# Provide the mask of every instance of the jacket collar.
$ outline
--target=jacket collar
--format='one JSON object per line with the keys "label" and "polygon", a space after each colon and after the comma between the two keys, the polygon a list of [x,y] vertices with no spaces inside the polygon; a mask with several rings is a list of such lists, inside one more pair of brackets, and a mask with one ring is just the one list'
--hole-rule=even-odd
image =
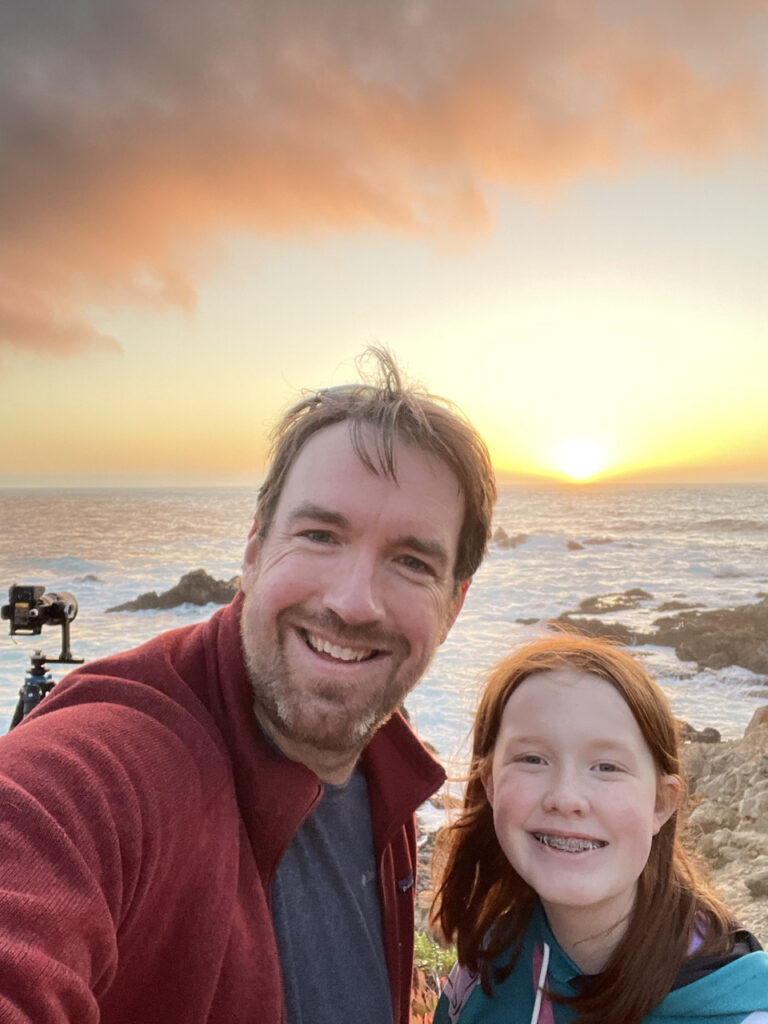
{"label": "jacket collar", "polygon": [[[257,723],[241,646],[240,623],[243,596],[240,592],[231,603],[202,625],[207,673],[204,699],[227,746],[232,762],[237,797],[262,878],[269,881],[286,847],[322,796],[322,783],[306,766],[285,757],[268,743]],[[411,818],[416,809],[440,787],[445,779],[445,771],[431,756],[398,712],[378,730],[361,756],[361,765],[368,779],[375,846],[378,853]]]}

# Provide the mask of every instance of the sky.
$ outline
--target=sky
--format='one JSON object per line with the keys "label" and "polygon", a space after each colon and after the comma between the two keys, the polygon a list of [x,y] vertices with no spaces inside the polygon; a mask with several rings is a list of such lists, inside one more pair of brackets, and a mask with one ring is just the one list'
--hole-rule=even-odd
{"label": "sky", "polygon": [[0,486],[249,483],[261,478],[269,429],[300,390],[355,380],[355,359],[370,343],[389,347],[409,376],[459,404],[485,438],[500,477],[664,481],[768,481],[768,0],[365,0],[217,0],[131,0],[27,0],[2,6],[0,36]]}

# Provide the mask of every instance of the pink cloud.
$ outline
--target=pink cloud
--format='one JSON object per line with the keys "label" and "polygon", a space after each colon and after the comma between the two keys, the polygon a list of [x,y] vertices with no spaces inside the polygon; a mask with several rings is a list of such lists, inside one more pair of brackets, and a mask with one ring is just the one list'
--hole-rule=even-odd
{"label": "pink cloud", "polygon": [[0,322],[0,346],[64,354],[117,345],[90,324],[87,307],[128,301],[193,308],[198,282],[222,232],[277,234],[376,228],[445,242],[483,232],[493,220],[492,187],[529,192],[557,188],[598,169],[630,167],[657,156],[695,164],[756,150],[766,129],[765,34],[753,31],[765,4],[755,0],[678,0],[672,3],[520,2],[437,0],[304,3],[203,2],[62,4],[57,0],[28,0],[5,39],[0,57],[0,192],[5,203],[0,228],[0,263],[6,276]]}

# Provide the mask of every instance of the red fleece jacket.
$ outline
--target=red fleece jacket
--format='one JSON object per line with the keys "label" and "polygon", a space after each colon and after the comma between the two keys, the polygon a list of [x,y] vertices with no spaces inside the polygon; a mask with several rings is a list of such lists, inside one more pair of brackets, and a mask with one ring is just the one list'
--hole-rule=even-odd
{"label": "red fleece jacket", "polygon": [[[68,676],[30,717],[0,742],[0,1023],[13,1024],[275,1024],[284,1020],[281,976],[270,912],[272,880],[282,853],[321,796],[321,782],[306,768],[279,756],[264,740],[256,724],[240,647],[239,598],[204,624],[171,631],[130,652],[89,664]],[[397,715],[375,735],[361,759],[368,779],[395,1023],[406,1024],[409,1018],[416,849],[413,811],[443,783],[443,772]]]}

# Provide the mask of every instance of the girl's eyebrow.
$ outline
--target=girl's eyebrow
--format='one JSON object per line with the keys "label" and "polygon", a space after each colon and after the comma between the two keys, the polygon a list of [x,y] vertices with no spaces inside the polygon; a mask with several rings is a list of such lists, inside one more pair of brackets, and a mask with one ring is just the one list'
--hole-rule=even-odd
{"label": "girl's eyebrow", "polygon": [[[621,753],[625,754],[631,752],[631,744],[624,743],[614,737],[593,737],[583,744],[584,749],[598,751],[602,753]],[[514,734],[506,736],[506,742],[500,737],[505,747],[516,745],[524,746],[529,745],[552,745],[552,740],[544,734]]]}

